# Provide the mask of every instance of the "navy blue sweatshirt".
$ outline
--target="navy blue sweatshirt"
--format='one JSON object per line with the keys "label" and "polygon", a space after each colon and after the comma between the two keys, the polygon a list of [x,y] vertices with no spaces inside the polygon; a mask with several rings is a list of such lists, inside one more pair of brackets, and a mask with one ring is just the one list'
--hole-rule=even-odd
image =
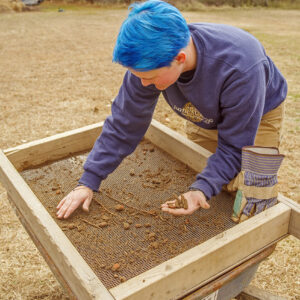
{"label": "navy blue sweatshirt", "polygon": [[[231,26],[206,23],[193,23],[188,26],[197,51],[197,66],[191,79],[187,82],[178,81],[162,92],[167,102],[177,114],[203,128],[218,130],[218,146],[215,153],[208,160],[206,168],[198,174],[192,187],[202,190],[208,199],[220,192],[223,184],[227,184],[241,170],[241,148],[246,145],[253,145],[257,130],[263,115],[280,105],[285,99],[287,92],[287,84],[281,73],[266,54],[264,49],[258,40],[247,32]],[[84,172],[79,182],[94,190],[98,190],[101,182],[117,167],[126,156],[133,152],[149,127],[160,91],[153,85],[146,87],[142,86],[140,79],[127,70],[119,92],[112,105],[111,115],[105,121],[102,133],[97,140],[84,165]]]}

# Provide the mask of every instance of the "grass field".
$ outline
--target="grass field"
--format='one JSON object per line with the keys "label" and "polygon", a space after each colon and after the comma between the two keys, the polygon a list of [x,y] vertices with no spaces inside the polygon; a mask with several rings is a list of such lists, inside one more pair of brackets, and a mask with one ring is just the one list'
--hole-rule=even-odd
{"label": "grass field", "polygon": [[[111,54],[118,30],[127,13],[126,10],[97,9],[92,7],[64,6],[64,11],[59,14],[57,6],[43,4],[38,12],[0,14],[0,148],[3,149],[103,120],[109,114],[111,101],[118,91],[125,70],[119,66],[111,63]],[[288,96],[286,102],[286,116],[281,151],[286,157],[279,173],[280,192],[300,203],[300,164],[299,160],[300,154],[299,126],[300,122],[300,11],[261,8],[237,9],[225,8],[183,13],[189,22],[199,21],[231,24],[243,28],[256,36],[263,44],[270,55],[287,79],[289,86]],[[0,184],[0,299],[67,299],[62,289],[45,263],[9,206],[4,189]],[[260,267],[252,284],[289,299],[300,299],[300,253],[300,241],[290,236],[278,244],[275,252]],[[170,109],[163,100],[160,100],[155,113],[155,118],[173,129],[181,131],[182,121]]]}

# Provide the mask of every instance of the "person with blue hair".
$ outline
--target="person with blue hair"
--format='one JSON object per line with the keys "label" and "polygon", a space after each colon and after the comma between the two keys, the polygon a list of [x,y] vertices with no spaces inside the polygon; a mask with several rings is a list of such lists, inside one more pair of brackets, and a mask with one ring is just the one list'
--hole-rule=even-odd
{"label": "person with blue hair", "polygon": [[120,30],[113,53],[113,61],[119,63],[125,67],[140,72],[149,71],[169,66],[180,51],[188,45],[190,40],[190,32],[187,23],[180,13],[176,8],[161,1],[148,1],[142,4],[132,4],[128,17],[124,22]]}
{"label": "person with blue hair", "polygon": [[[237,185],[235,178],[241,171],[243,147],[253,145],[272,147],[279,147],[283,113],[283,105],[287,92],[287,84],[283,76],[255,37],[241,29],[226,25],[205,23],[195,23],[187,24],[184,18],[177,8],[163,1],[150,0],[145,2],[132,4],[128,16],[121,26],[113,53],[113,62],[119,63],[127,69],[121,88],[112,105],[111,114],[104,123],[102,134],[97,140],[84,165],[84,172],[77,187],[61,201],[57,207],[57,218],[68,218],[81,203],[84,210],[88,210],[94,191],[98,191],[102,180],[115,170],[124,158],[135,150],[150,124],[159,95],[162,93],[166,101],[177,114],[186,119],[186,131],[189,138],[213,153],[209,158],[205,169],[197,175],[195,181],[183,196],[187,201],[188,209],[176,209],[172,207],[173,200],[162,205],[162,210],[175,215],[183,215],[190,214],[200,208],[209,209],[208,199],[219,193],[224,185],[229,190],[236,190],[242,185]],[[276,182],[274,175],[272,179],[261,176],[260,181],[272,182],[272,186],[268,186],[268,195],[274,199],[273,186]],[[252,211],[256,205],[255,196],[248,198],[247,213]],[[248,185],[252,184],[262,174],[256,175],[248,172]],[[274,203],[266,200],[266,204],[258,206],[264,208]],[[255,162],[257,151],[255,155],[249,156]],[[278,156],[272,151],[272,159]],[[241,201],[245,200],[245,196],[240,196]],[[266,165],[269,160],[262,160]]]}

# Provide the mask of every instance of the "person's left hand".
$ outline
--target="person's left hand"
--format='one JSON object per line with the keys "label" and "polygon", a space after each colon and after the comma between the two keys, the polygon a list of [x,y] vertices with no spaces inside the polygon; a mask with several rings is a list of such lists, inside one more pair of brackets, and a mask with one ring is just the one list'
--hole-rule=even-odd
{"label": "person's left hand", "polygon": [[175,204],[176,199],[169,201],[168,201],[161,205],[162,212],[163,211],[177,216],[184,215],[190,215],[194,212],[200,208],[209,209],[210,205],[207,203],[206,198],[202,191],[189,191],[183,194],[187,201],[188,207],[187,209],[181,208],[170,208],[169,205],[171,204]]}

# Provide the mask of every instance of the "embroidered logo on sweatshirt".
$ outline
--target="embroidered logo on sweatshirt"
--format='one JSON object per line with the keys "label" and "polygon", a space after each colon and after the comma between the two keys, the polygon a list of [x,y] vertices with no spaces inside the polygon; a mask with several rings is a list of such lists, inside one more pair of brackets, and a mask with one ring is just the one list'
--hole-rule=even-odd
{"label": "embroidered logo on sweatshirt", "polygon": [[184,106],[183,108],[180,108],[175,105],[174,104],[173,109],[179,112],[189,120],[193,122],[202,122],[202,121],[207,124],[213,123],[214,122],[213,119],[209,119],[204,117],[191,102],[187,102]]}

